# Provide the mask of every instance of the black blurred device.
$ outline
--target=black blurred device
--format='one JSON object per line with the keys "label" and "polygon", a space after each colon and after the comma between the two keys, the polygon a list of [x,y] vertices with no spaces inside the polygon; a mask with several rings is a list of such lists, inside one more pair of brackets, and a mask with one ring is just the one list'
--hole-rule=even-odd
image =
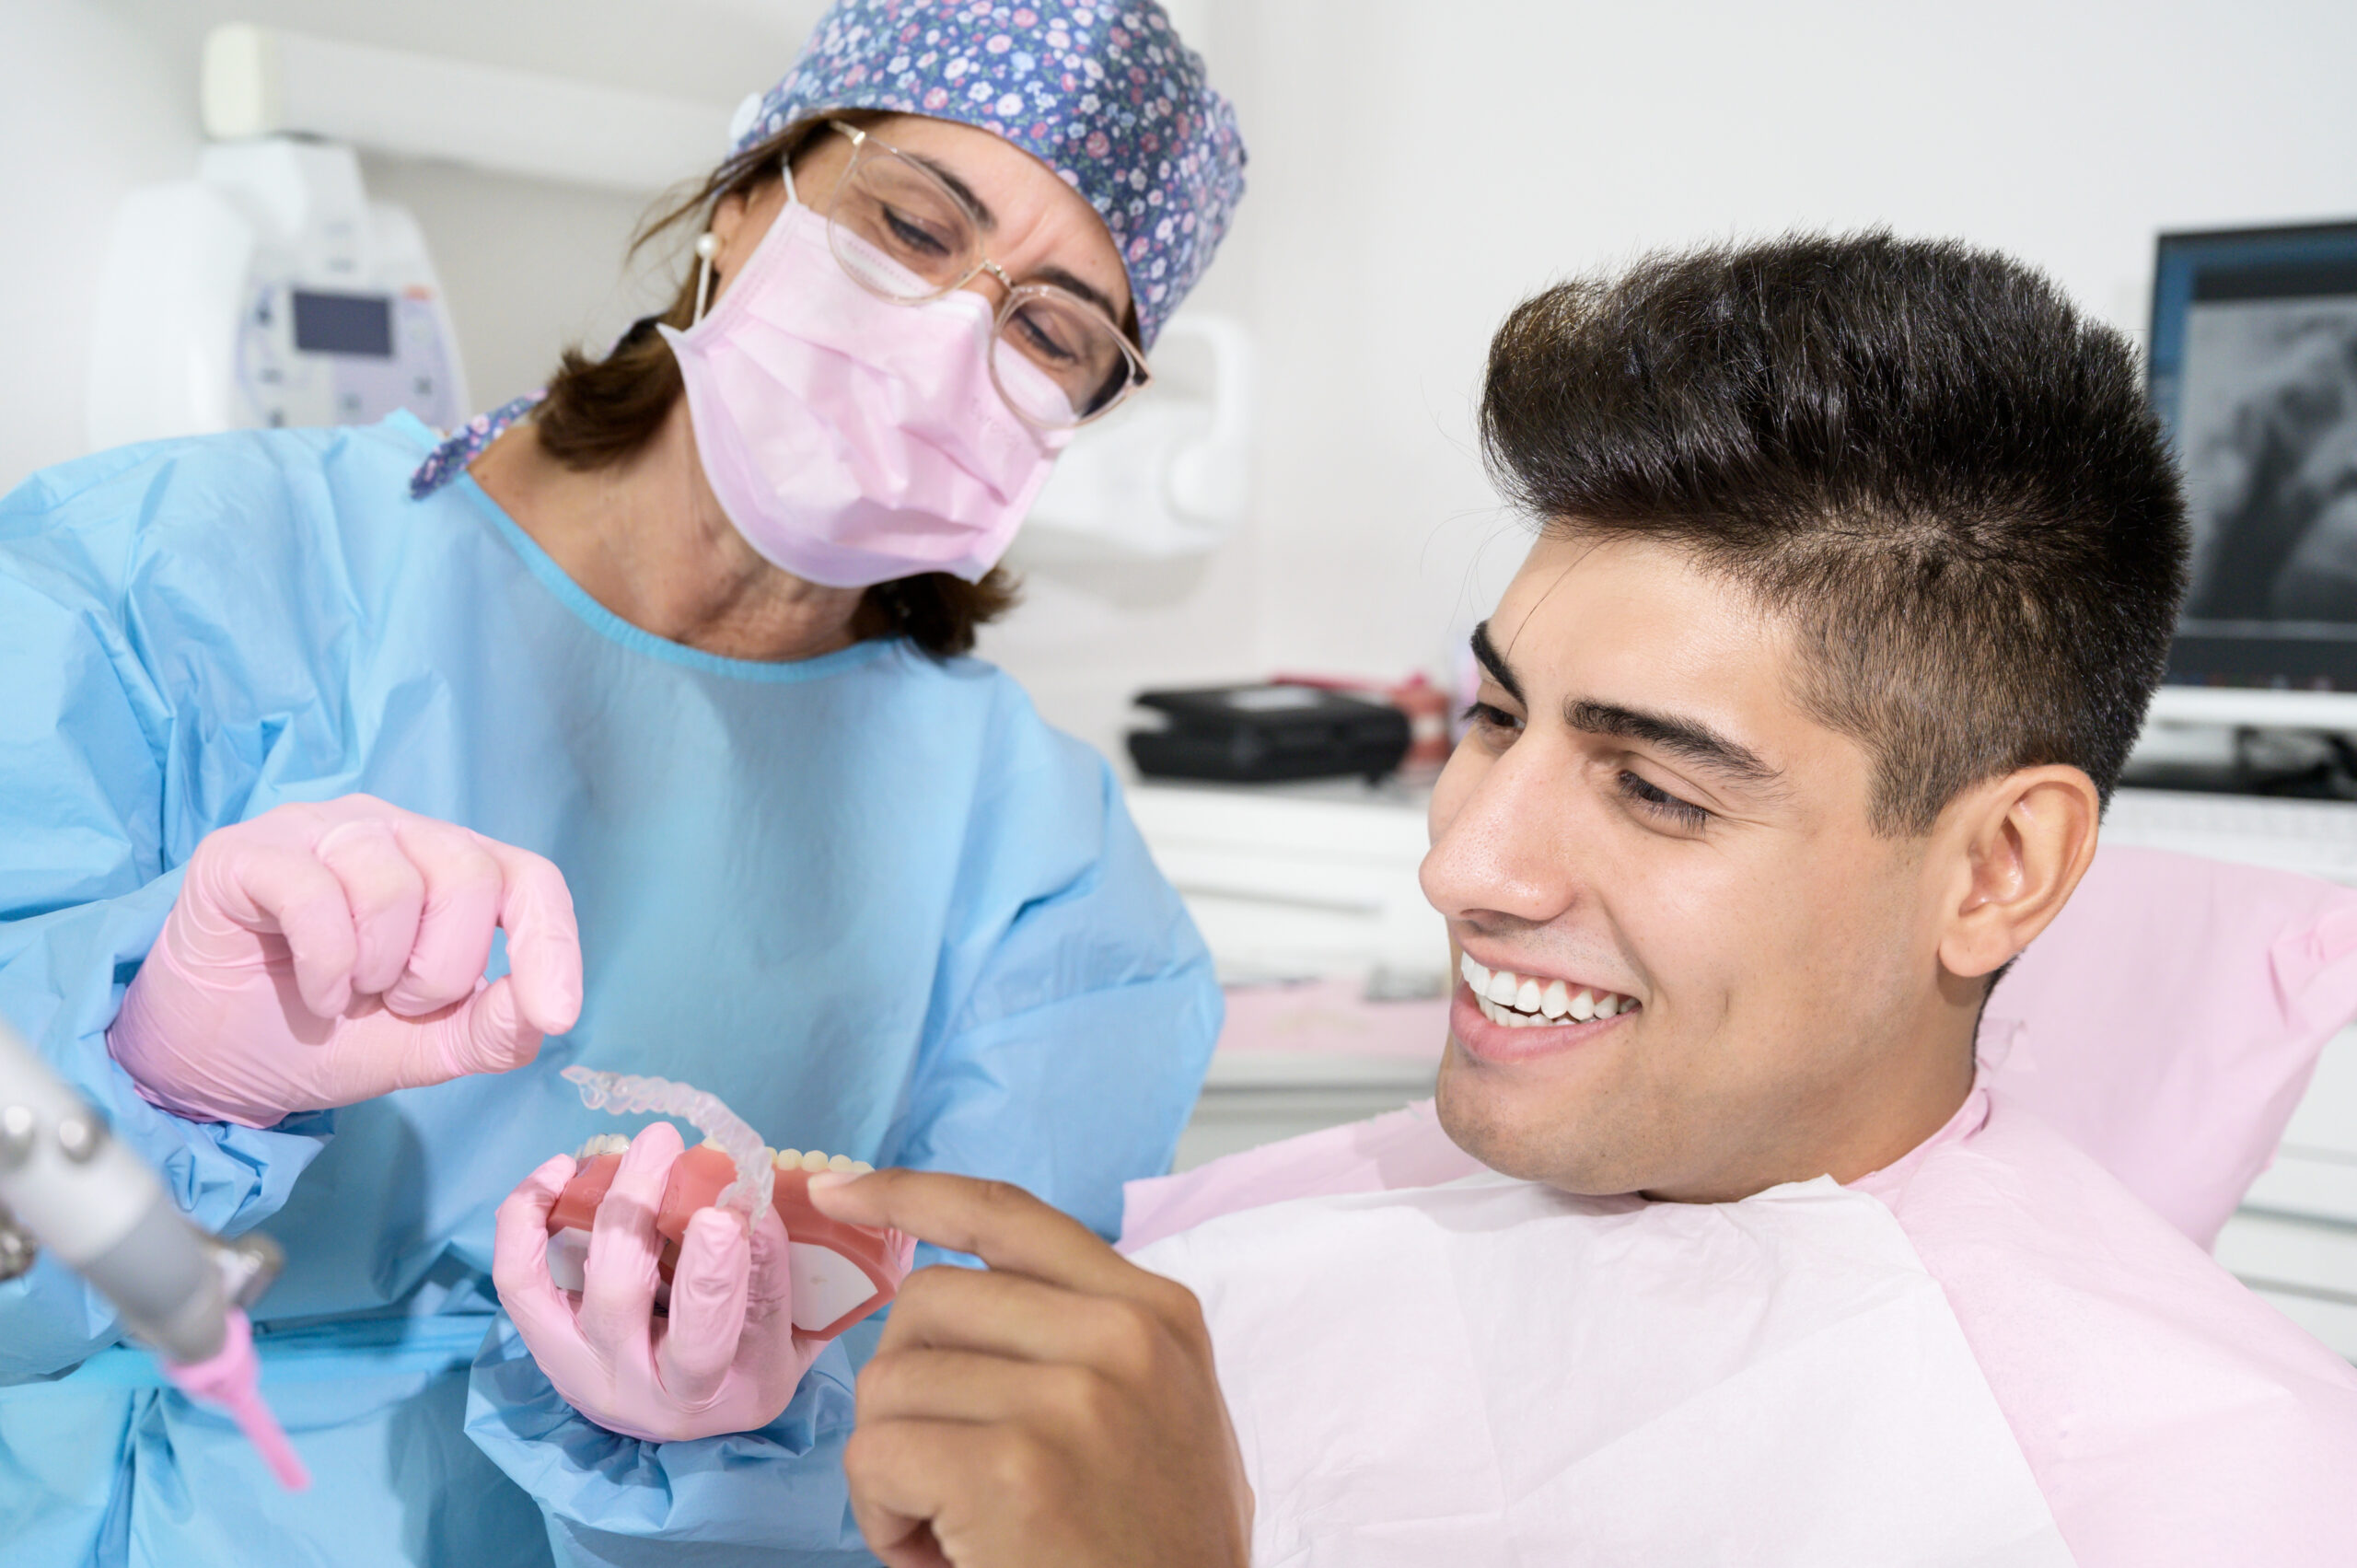
{"label": "black blurred device", "polygon": [[1411,741],[1408,715],[1378,697],[1287,683],[1143,691],[1134,702],[1165,716],[1164,727],[1131,731],[1126,740],[1139,772],[1148,777],[1254,783],[1362,776],[1373,782],[1397,770]]}

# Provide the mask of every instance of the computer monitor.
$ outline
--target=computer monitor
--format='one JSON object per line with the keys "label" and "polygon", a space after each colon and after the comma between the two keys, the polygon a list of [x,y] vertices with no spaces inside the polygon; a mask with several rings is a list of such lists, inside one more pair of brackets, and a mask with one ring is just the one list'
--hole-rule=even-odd
{"label": "computer monitor", "polygon": [[2357,222],[2291,227],[2163,234],[2158,244],[2150,358],[2151,391],[2187,474],[2193,532],[2192,581],[2168,668],[2171,686],[2357,693]]}

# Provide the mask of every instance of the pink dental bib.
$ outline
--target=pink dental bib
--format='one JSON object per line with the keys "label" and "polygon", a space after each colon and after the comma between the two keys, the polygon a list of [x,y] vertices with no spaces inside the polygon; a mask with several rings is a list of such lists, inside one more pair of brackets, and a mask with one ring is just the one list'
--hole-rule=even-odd
{"label": "pink dental bib", "polygon": [[1883,1204],[1823,1179],[1718,1206],[1583,1199],[1485,1174],[1435,1188],[1297,1200],[1221,1218],[1135,1252],[1132,1261],[1189,1284],[1202,1301],[1256,1501],[1254,1562],[1268,1565],[1705,1563],[1793,1564],[1932,1562],[2062,1568],[2073,1560],[1942,1292]]}

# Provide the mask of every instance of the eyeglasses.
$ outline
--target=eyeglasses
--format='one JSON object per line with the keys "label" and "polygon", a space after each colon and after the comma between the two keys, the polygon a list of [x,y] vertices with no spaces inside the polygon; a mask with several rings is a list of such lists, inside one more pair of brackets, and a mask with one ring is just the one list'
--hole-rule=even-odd
{"label": "eyeglasses", "polygon": [[1071,429],[1103,416],[1151,379],[1145,362],[1120,326],[1101,308],[1051,282],[1018,283],[982,251],[981,231],[969,202],[935,171],[854,126],[830,120],[827,126],[853,141],[853,157],[838,183],[827,215],[830,248],[846,273],[874,294],[896,303],[913,305],[944,296],[987,271],[1006,291],[996,311],[988,367],[1000,395],[1019,417],[1043,430]]}

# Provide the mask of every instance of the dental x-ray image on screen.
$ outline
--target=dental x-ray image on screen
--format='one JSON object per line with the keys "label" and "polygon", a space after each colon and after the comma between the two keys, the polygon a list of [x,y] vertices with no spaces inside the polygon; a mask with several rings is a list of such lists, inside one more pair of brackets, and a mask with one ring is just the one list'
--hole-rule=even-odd
{"label": "dental x-ray image on screen", "polygon": [[2237,300],[2197,303],[2189,325],[2189,365],[2183,396],[2184,453],[2197,530],[2193,612],[2206,619],[2357,621],[2357,294],[2339,299]]}
{"label": "dental x-ray image on screen", "polygon": [[2163,237],[2156,280],[2153,372],[2156,402],[2171,424],[2188,482],[2193,529],[2192,578],[2174,673],[2255,684],[2357,687],[2357,225]]}

